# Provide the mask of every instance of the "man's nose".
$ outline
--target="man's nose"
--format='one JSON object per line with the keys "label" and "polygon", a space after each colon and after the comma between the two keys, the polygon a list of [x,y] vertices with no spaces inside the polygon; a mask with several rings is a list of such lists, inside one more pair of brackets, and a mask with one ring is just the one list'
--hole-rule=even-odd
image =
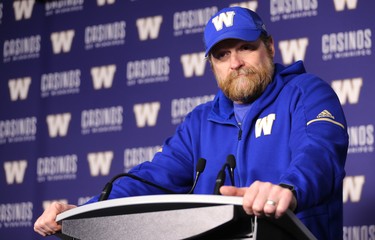
{"label": "man's nose", "polygon": [[236,52],[232,52],[230,58],[230,63],[231,69],[238,69],[244,65],[244,62],[241,56]]}

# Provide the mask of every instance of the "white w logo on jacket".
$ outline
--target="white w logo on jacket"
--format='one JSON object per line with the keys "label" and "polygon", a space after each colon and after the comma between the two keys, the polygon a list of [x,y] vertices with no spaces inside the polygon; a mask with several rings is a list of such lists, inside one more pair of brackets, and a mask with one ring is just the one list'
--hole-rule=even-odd
{"label": "white w logo on jacket", "polygon": [[257,120],[255,126],[255,137],[257,138],[261,136],[262,132],[263,132],[264,135],[270,135],[272,131],[273,122],[274,122],[276,115],[273,113],[268,115],[267,116]]}

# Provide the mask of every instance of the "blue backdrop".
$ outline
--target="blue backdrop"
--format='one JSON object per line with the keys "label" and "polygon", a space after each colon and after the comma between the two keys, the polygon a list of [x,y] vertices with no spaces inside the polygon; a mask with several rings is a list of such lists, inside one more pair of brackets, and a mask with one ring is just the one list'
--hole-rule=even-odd
{"label": "blue backdrop", "polygon": [[375,190],[375,155],[374,151],[375,97],[375,62],[372,31],[375,31],[374,0],[321,0],[217,1],[181,0],[177,1],[127,0],[66,0],[52,1],[23,0],[19,1],[0,1],[0,42],[2,49],[0,64],[0,176],[0,239],[41,239],[32,230],[34,222],[48,204],[55,200],[78,204],[99,193],[106,182],[113,176],[151,158],[165,138],[171,135],[187,113],[195,106],[212,98],[217,91],[216,82],[204,57],[202,34],[205,23],[219,9],[232,5],[241,5],[259,12],[275,40],[277,62],[287,65],[300,59],[305,61],[307,70],[318,75],[330,83],[340,99],[348,120],[350,141],[344,184],[344,239],[375,239]]}

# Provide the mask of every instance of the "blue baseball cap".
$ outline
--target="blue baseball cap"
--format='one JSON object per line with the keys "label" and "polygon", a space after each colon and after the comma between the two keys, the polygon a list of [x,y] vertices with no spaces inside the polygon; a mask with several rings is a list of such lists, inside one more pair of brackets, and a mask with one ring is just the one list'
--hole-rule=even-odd
{"label": "blue baseball cap", "polygon": [[228,39],[238,39],[246,41],[256,41],[262,33],[268,34],[266,30],[263,22],[259,15],[252,11],[246,8],[238,7],[228,7],[230,8],[225,8],[216,13],[208,22],[205,28],[204,34],[205,50],[205,56],[207,57],[210,51],[214,45],[223,40]]}

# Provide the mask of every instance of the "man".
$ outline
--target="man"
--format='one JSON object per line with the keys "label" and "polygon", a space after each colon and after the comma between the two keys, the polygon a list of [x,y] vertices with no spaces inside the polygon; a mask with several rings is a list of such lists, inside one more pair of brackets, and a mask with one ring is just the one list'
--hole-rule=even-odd
{"label": "man", "polygon": [[[164,143],[162,151],[157,153],[152,161],[141,164],[130,171],[133,174],[149,180],[177,193],[187,193],[193,183],[195,167],[200,157],[207,159],[206,168],[194,190],[194,194],[213,194],[216,176],[223,165],[227,156],[233,154],[236,159],[236,167],[234,173],[234,186],[230,186],[229,178],[220,190],[221,195],[243,196],[243,207],[248,214],[278,218],[288,209],[292,209],[318,239],[337,239],[342,237],[342,185],[348,140],[345,118],[339,100],[328,84],[314,75],[306,73],[302,62],[298,62],[288,67],[272,63],[275,51],[272,37],[268,34],[260,17],[250,10],[238,7],[222,9],[208,22],[204,34],[207,58],[211,66],[220,90],[213,101],[200,105],[186,116],[185,120],[177,129],[175,134]],[[150,194],[162,194],[166,192],[132,179],[125,177],[116,182],[108,198],[114,198]],[[42,235],[53,234],[61,228],[55,221],[56,214],[76,206],[54,203],[36,221],[34,229]],[[97,196],[88,202],[97,201]]]}

